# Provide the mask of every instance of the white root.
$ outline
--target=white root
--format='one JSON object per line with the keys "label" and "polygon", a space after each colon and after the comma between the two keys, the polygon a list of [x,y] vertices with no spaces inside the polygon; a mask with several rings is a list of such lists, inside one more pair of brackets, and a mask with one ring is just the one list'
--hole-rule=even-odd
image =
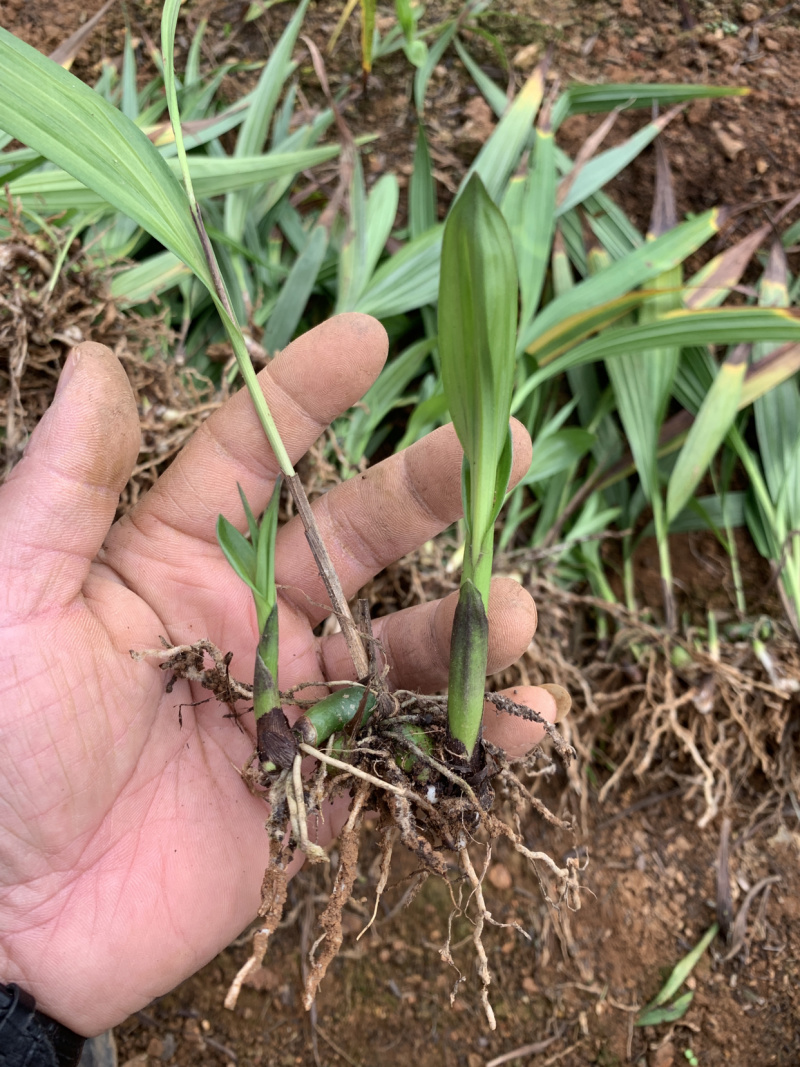
{"label": "white root", "polygon": [[329,857],[323,848],[310,840],[308,834],[308,817],[304,797],[302,774],[302,756],[298,753],[294,759],[292,769],[292,779],[286,783],[286,797],[293,834],[301,850],[308,858],[310,862],[329,862]]}
{"label": "white root", "polygon": [[488,958],[482,940],[482,934],[485,920],[487,916],[491,919],[483,897],[481,881],[476,874],[466,847],[462,847],[459,852],[461,865],[472,886],[478,913],[474,924],[472,938],[477,957],[477,969],[482,985],[480,997],[490,1030],[496,1030],[496,1019],[488,997],[488,988],[491,982],[491,974],[488,962]]}
{"label": "white root", "polygon": [[350,764],[335,758],[301,741],[298,747],[302,751],[320,761],[336,768],[386,791],[405,798],[418,806],[435,814],[435,807],[424,798],[410,790],[400,787],[376,777]]}
{"label": "white root", "polygon": [[390,873],[394,842],[397,832],[395,827],[389,826],[383,837],[379,880],[376,887],[376,894],[374,908],[371,917],[366,925],[357,936],[356,941],[359,941],[375,922],[381,898],[388,882]]}
{"label": "white root", "polygon": [[247,977],[259,968],[263,962],[272,929],[268,927],[263,927],[255,932],[253,939],[253,953],[235,976],[226,995],[223,1006],[230,1011],[235,1009],[242,986]]}

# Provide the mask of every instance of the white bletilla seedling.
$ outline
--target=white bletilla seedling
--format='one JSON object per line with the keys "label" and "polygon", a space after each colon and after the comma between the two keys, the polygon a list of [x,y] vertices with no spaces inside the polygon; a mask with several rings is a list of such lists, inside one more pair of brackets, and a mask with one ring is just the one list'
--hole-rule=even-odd
{"label": "white bletilla seedling", "polygon": [[509,423],[514,380],[518,301],[518,279],[511,237],[506,222],[476,174],[472,176],[451,211],[444,230],[439,298],[439,344],[443,385],[456,431],[463,448],[462,491],[466,529],[466,540],[459,600],[454,619],[450,661],[448,718],[451,735],[463,743],[470,757],[480,733],[488,649],[488,603],[493,553],[494,524],[506,495],[512,465],[512,447]]}

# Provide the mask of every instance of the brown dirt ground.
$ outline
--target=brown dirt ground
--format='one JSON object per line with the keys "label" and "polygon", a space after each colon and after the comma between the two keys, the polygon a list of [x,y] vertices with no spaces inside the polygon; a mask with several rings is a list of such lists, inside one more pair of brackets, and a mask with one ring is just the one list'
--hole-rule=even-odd
{"label": "brown dirt ground", "polygon": [[[533,939],[500,930],[487,938],[498,1030],[487,1035],[466,944],[454,952],[470,979],[453,1010],[447,999],[453,978],[438,956],[449,907],[443,888],[429,882],[409,909],[390,914],[406,885],[402,867],[378,925],[359,943],[354,938],[371,909],[377,870],[366,848],[341,956],[333,965],[311,1016],[301,1006],[303,959],[330,874],[303,873],[292,883],[286,922],[272,943],[264,989],[245,989],[235,1014],[220,1007],[228,984],[250,950],[244,937],[191,979],[117,1028],[121,1063],[134,1067],[234,1063],[250,1065],[417,1063],[478,1067],[519,1048],[519,1064],[678,1066],[690,1048],[702,1066],[800,1064],[800,840],[796,814],[776,789],[776,768],[797,767],[798,702],[775,702],[747,648],[731,648],[726,667],[759,684],[742,692],[743,722],[716,711],[704,719],[684,704],[680,719],[703,742],[712,723],[725,736],[720,751],[740,734],[756,754],[747,775],[726,783],[721,812],[700,829],[704,808],[695,768],[676,739],[667,734],[652,767],[599,802],[598,793],[641,713],[640,693],[648,685],[661,693],[669,672],[652,659],[653,678],[615,649],[597,645],[586,605],[541,599],[542,639],[507,682],[564,672],[576,698],[574,740],[582,755],[583,773],[549,781],[541,794],[563,813],[574,812],[582,829],[576,839],[547,830],[535,842],[559,858],[576,847],[589,853],[582,911],[559,916],[542,901],[537,886],[513,854],[498,847],[490,871],[490,906],[499,920],[517,919]],[[768,218],[776,197],[796,191],[800,164],[800,14],[775,3],[645,0],[521,0],[497,4],[483,23],[502,39],[517,81],[552,42],[555,71],[564,79],[681,81],[746,84],[751,97],[695,105],[666,130],[680,211],[699,211],[717,203],[755,203],[753,222]],[[732,819],[731,881],[736,911],[750,887],[768,874],[780,877],[750,907],[747,948],[728,963],[719,939],[693,972],[694,1003],[680,1022],[642,1031],[632,1026],[635,1010],[653,997],[670,969],[715,919],[715,868],[723,813]],[[492,123],[456,59],[447,55],[433,76],[426,118],[440,185],[441,210]],[[356,96],[345,112],[354,132],[380,132],[368,160],[368,176],[392,168],[408,178],[415,129],[408,101],[410,70],[399,55],[377,63],[367,96]],[[291,4],[279,4],[258,22],[244,27],[240,0],[189,0],[183,48],[202,15],[208,15],[207,60],[262,59],[289,16]],[[48,53],[100,6],[101,0],[2,0],[1,24]],[[706,538],[695,536],[677,541],[674,554],[688,605],[729,608],[732,596],[724,558]],[[439,594],[425,573],[442,569],[422,555],[399,566],[370,594],[381,610]],[[654,162],[647,152],[613,184],[614,195],[642,226],[649,216]],[[94,78],[101,57],[120,55],[125,14],[115,6],[76,59],[75,72]],[[346,30],[331,68],[332,87],[360,81],[355,22]],[[744,545],[746,584],[756,606],[776,611],[764,563]],[[307,29],[319,45],[326,41],[340,8],[334,0],[322,0],[311,7]],[[149,0],[131,0],[125,10],[135,33],[145,28],[155,38],[159,5]],[[642,599],[657,606],[657,563],[645,545],[638,564]],[[566,123],[560,143],[573,151],[596,119],[577,117]],[[108,341],[124,352],[146,335],[107,321]],[[630,697],[591,708],[581,678],[608,695],[629,685]],[[167,371],[141,388],[167,410],[171,380]],[[498,82],[507,78],[496,56],[476,37],[473,50]],[[52,380],[67,341],[55,339],[37,371]],[[168,431],[150,418],[147,463]],[[433,24],[454,5],[430,3],[425,24]],[[642,119],[624,115],[612,139],[630,132]],[[697,679],[676,677],[676,692],[684,696]],[[530,563],[516,557],[508,565],[528,574]],[[100,300],[87,279],[83,303]],[[241,78],[225,87],[233,98],[244,88]],[[201,392],[195,406],[213,402]]]}

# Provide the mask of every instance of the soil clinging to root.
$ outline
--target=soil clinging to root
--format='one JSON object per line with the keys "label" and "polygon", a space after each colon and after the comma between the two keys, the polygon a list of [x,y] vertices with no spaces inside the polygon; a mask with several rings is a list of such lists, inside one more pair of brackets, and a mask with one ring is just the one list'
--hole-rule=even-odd
{"label": "soil clinging to root", "polygon": [[[427,696],[404,690],[390,692],[380,671],[373,670],[368,687],[375,696],[375,708],[357,731],[332,736],[323,749],[313,746],[307,720],[301,717],[294,726],[294,751],[282,741],[275,749],[285,764],[267,772],[257,763],[241,772],[249,788],[270,804],[266,825],[271,848],[251,955],[233,979],[224,1004],[234,1008],[243,984],[261,968],[271,935],[280,923],[288,888],[287,869],[296,852],[301,851],[311,863],[327,863],[328,857],[309,832],[331,801],[348,793],[352,794],[347,821],[338,838],[339,862],[330,895],[319,919],[320,933],[311,947],[305,978],[304,1005],[310,1010],[326,972],[342,946],[344,909],[352,897],[368,814],[376,815],[380,870],[373,913],[362,934],[373,924],[391,869],[393,852],[399,842],[416,860],[408,904],[431,875],[445,882],[452,907],[440,957],[457,972],[450,1002],[468,979],[452,959],[451,936],[454,921],[463,916],[470,922],[482,1007],[491,1030],[496,1024],[488,993],[492,978],[484,942],[486,927],[512,927],[528,938],[520,924],[497,922],[487,904],[483,890],[495,843],[504,838],[532,868],[545,899],[555,909],[580,907],[579,858],[570,855],[561,867],[548,853],[528,848],[523,828],[533,817],[566,831],[573,825],[557,816],[529,789],[528,781],[554,771],[553,759],[538,745],[523,759],[510,761],[502,750],[482,739],[471,759],[447,731],[447,697]],[[210,691],[239,720],[238,701],[249,699],[251,687],[230,677],[228,657],[206,640],[193,644],[132,653],[135,657],[158,656],[164,671],[188,680]],[[553,726],[538,713],[503,696],[488,692],[485,697],[501,710],[542,724],[559,759],[567,766],[576,753]],[[281,694],[282,702],[303,708],[302,688]],[[310,778],[303,773],[304,756],[318,761]]]}

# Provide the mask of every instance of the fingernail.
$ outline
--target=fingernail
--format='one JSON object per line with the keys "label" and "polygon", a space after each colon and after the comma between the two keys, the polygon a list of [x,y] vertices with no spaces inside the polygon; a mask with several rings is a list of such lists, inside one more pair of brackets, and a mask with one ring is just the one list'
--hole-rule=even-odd
{"label": "fingernail", "polygon": [[543,689],[549,693],[553,698],[556,704],[556,723],[562,721],[571,710],[572,700],[568,691],[560,685],[552,683],[540,684],[539,688]]}
{"label": "fingernail", "polygon": [[58,380],[55,396],[58,396],[67,386],[73,375],[77,365],[80,360],[80,352],[78,348],[73,348],[68,353]]}

